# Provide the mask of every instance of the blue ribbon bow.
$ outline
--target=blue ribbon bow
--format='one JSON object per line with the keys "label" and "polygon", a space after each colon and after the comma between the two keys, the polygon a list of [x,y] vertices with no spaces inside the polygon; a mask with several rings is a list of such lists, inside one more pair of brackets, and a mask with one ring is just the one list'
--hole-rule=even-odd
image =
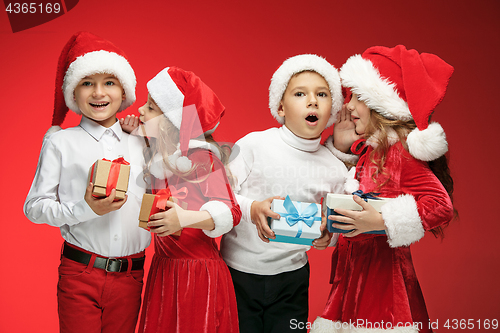
{"label": "blue ribbon bow", "polygon": [[[286,221],[289,226],[293,226],[299,222],[304,222],[308,227],[312,227],[315,220],[321,220],[321,217],[316,217],[318,210],[317,206],[313,203],[301,212],[299,212],[293,203],[291,199],[287,196],[284,201],[283,206],[288,213],[279,214],[283,217],[285,217]],[[299,223],[296,238],[300,238],[302,231],[302,225],[303,224]],[[301,207],[301,203],[297,202],[299,210]]]}
{"label": "blue ribbon bow", "polygon": [[366,202],[368,201],[368,199],[380,200],[380,198],[376,197],[381,193],[376,193],[372,192],[364,193],[363,191],[359,190],[356,191],[351,194],[359,196],[361,198]]}

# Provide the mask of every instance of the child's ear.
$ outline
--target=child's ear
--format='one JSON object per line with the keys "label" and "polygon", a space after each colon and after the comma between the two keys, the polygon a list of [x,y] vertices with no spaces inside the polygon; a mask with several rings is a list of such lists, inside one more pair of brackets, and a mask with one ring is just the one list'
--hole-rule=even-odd
{"label": "child's ear", "polygon": [[277,112],[280,117],[284,117],[285,115],[284,106],[283,108],[283,103],[284,102],[280,101],[280,104],[278,108]]}
{"label": "child's ear", "polygon": [[123,102],[126,98],[126,95],[124,90],[123,89],[122,96],[122,100]]}

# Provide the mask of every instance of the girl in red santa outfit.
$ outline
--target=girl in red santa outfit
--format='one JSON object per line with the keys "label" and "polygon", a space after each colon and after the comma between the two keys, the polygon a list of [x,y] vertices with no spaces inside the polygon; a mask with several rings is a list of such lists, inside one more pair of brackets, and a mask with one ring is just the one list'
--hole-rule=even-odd
{"label": "girl in red santa outfit", "polygon": [[179,199],[179,204],[167,201],[167,210],[150,216],[148,226],[154,234],[155,252],[149,272],[140,323],[140,332],[238,332],[236,299],[229,271],[220,254],[214,238],[227,232],[240,221],[241,212],[230,186],[223,161],[227,160],[227,154],[210,136],[219,124],[225,110],[214,92],[194,74],[171,66],[163,70],[147,83],[149,95],[147,103],[139,109],[144,126],[145,135],[150,136],[149,147],[145,149],[146,173],[150,175],[152,192],[156,193],[167,188],[173,197]]}
{"label": "girl in red santa outfit", "polygon": [[[351,152],[360,155],[356,167],[351,170],[355,178],[346,184],[348,191],[378,192],[380,197],[394,198],[378,211],[357,196],[353,199],[364,208],[361,212],[335,209],[340,215],[328,217],[336,228],[353,231],[345,233],[340,237],[332,256],[331,291],[323,314],[314,322],[312,332],[430,332],[428,315],[421,290],[413,267],[409,245],[423,237],[426,230],[442,237],[442,229],[452,220],[454,213],[451,197],[454,188],[446,161],[447,144],[443,128],[437,123],[429,123],[430,116],[444,96],[453,68],[435,55],[417,52],[400,45],[393,48],[371,47],[361,55],[352,56],[342,67],[340,73],[343,84],[353,94],[345,106],[334,132],[335,148],[330,138],[326,144],[336,156],[343,158],[351,145]],[[385,234],[369,234],[365,232],[385,229]]]}

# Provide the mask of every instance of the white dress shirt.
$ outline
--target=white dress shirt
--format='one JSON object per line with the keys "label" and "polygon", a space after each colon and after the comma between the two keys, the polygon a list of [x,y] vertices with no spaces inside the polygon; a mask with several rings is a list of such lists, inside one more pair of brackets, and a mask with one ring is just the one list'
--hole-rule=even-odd
{"label": "white dress shirt", "polygon": [[[138,219],[142,195],[146,190],[142,172],[144,163],[141,138],[129,135],[123,132],[118,121],[108,129],[85,117],[82,116],[81,125],[56,132],[44,139],[34,179],[24,205],[24,214],[33,222],[39,224],[45,223],[60,228],[62,237],[70,243],[91,252],[108,257],[119,257],[131,255],[142,251],[150,244],[151,238],[150,233],[138,226]],[[119,210],[100,216],[93,212],[84,199],[85,192],[89,179],[89,169],[96,160],[104,158],[111,160],[122,157],[131,164],[127,201]]]}

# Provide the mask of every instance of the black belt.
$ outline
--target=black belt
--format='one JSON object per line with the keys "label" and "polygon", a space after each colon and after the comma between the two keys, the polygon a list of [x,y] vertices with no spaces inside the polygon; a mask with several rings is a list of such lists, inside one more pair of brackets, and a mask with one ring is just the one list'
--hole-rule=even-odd
{"label": "black belt", "polygon": [[[97,256],[94,263],[93,267],[102,269],[108,272],[123,272],[127,271],[128,267],[128,259],[121,259],[105,258]],[[71,260],[84,264],[88,265],[91,259],[92,255],[88,253],[79,250],[65,244],[64,243],[63,256]],[[132,262],[132,266],[131,270],[140,270],[144,268],[145,256],[140,258],[129,258]]]}

